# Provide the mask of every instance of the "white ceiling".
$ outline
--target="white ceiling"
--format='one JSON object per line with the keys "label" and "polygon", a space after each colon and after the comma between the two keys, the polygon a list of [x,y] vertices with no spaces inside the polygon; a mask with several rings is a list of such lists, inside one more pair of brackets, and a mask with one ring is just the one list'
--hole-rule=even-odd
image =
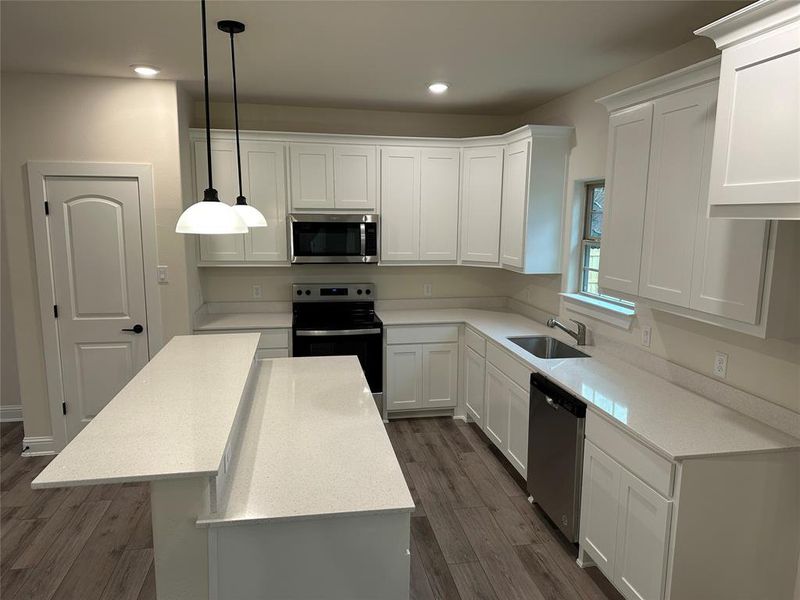
{"label": "white ceiling", "polygon": [[[693,30],[737,9],[748,2],[690,0],[473,2],[301,2],[211,0],[208,4],[212,93],[219,100],[231,93],[228,38],[214,26],[219,18],[245,21],[248,30],[236,38],[241,100],[293,105],[503,114],[519,113],[559,95],[693,39]],[[131,77],[130,63],[152,63],[162,68],[161,78],[185,81],[192,92],[200,95],[202,75],[199,1],[70,1],[3,0],[0,4],[2,15],[2,70]],[[441,98],[429,95],[425,86],[432,79],[451,82],[451,90]]]}

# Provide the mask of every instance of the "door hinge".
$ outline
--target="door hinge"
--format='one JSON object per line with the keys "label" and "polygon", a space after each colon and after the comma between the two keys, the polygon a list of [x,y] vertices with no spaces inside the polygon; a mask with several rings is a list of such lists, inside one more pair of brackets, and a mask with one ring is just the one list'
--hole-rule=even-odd
{"label": "door hinge", "polygon": [[53,308],[54,318],[58,318],[58,307],[57,305],[53,305]]}
{"label": "door hinge", "polygon": [[46,201],[44,203],[44,210],[46,215],[49,215],[49,203],[50,202]]}
{"label": "door hinge", "polygon": [[67,414],[67,409],[66,402],[62,402],[62,414],[65,415]]}

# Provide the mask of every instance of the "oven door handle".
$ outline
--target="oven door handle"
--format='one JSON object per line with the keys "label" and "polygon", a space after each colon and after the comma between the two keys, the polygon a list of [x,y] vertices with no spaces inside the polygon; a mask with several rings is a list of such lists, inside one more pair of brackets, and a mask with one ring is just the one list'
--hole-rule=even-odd
{"label": "oven door handle", "polygon": [[368,329],[355,329],[333,330],[304,330],[296,331],[295,334],[298,337],[322,337],[345,336],[353,336],[362,335],[381,334],[381,328],[370,328]]}

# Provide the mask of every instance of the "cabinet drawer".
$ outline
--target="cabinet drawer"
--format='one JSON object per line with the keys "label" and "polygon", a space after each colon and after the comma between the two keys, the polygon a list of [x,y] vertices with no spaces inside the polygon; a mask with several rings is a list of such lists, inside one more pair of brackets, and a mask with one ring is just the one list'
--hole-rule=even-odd
{"label": "cabinet drawer", "polygon": [[486,352],[486,359],[496,367],[510,379],[519,386],[525,390],[530,390],[530,376],[533,370],[525,366],[516,360],[506,351],[488,342]]}
{"label": "cabinet drawer", "polygon": [[481,356],[485,356],[486,350],[486,341],[482,336],[467,326],[465,329],[465,339],[466,345],[476,351]]}
{"label": "cabinet drawer", "polygon": [[259,349],[275,348],[289,348],[289,330],[285,329],[276,330],[262,331],[258,346]]}
{"label": "cabinet drawer", "polygon": [[673,463],[662,457],[640,443],[603,418],[587,411],[586,420],[585,437],[631,472],[648,484],[665,497],[671,498],[673,490],[674,468]]}
{"label": "cabinet drawer", "polygon": [[454,342],[458,342],[458,325],[436,325],[432,326],[394,327],[385,328],[386,344],[408,344],[431,343]]}

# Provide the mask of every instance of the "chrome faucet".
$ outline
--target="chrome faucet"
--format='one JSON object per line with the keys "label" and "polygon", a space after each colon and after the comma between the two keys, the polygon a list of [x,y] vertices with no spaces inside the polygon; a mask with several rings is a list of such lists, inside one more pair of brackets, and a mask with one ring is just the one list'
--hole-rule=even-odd
{"label": "chrome faucet", "polygon": [[581,346],[586,344],[586,325],[583,323],[573,319],[569,319],[577,325],[577,331],[573,331],[554,318],[549,318],[546,325],[551,328],[557,327],[575,339],[578,345]]}

